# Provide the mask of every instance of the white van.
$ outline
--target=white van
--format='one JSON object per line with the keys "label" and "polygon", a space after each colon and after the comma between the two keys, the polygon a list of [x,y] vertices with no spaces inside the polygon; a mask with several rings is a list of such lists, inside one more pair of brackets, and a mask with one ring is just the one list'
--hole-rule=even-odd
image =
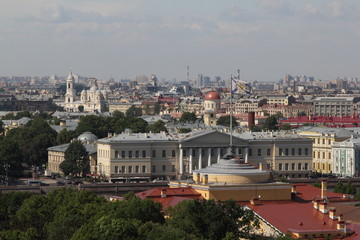
{"label": "white van", "polygon": [[39,180],[28,180],[27,183],[28,186],[39,186],[43,183]]}

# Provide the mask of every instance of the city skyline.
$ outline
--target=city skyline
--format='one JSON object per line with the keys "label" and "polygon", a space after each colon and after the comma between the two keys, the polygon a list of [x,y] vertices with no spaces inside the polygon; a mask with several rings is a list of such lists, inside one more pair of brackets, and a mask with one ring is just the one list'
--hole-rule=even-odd
{"label": "city skyline", "polygon": [[242,78],[248,81],[277,81],[285,74],[314,76],[323,80],[330,80],[345,76],[357,78],[360,74],[356,67],[357,59],[357,39],[360,33],[356,26],[360,19],[359,4],[355,1],[324,1],[326,0],[296,2],[283,0],[233,1],[190,1],[172,2],[163,0],[143,1],[121,1],[107,0],[73,1],[35,0],[30,2],[15,0],[0,0],[2,7],[0,11],[0,51],[3,55],[0,67],[0,75],[35,76],[58,74],[62,75],[71,70],[79,74],[104,79],[112,77],[116,79],[129,78],[142,74],[149,75],[154,73],[161,79],[182,81],[187,79],[187,66],[190,66],[190,78],[194,79],[200,73],[212,77],[217,75],[226,78],[240,69]]}

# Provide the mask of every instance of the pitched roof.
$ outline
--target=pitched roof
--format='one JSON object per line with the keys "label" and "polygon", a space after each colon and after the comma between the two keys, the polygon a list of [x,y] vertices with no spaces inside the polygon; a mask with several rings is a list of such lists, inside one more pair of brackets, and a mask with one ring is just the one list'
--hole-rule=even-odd
{"label": "pitched roof", "polygon": [[[311,185],[305,184],[291,184],[295,186],[296,186],[296,192],[297,192],[295,201],[305,202],[309,202],[313,200],[315,198],[320,198],[321,194],[321,189],[317,187]],[[347,199],[343,198],[344,194],[331,192],[332,191],[326,191],[327,197],[330,202],[337,201],[347,201]]]}

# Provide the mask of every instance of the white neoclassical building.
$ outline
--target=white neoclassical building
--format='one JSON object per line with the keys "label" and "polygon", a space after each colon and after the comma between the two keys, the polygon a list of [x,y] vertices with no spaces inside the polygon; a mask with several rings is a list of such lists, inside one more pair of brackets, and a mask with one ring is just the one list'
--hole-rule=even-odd
{"label": "white neoclassical building", "polygon": [[356,138],[352,137],[344,141],[340,142],[334,142],[332,146],[333,163],[332,164],[333,170],[332,168],[332,173],[341,176],[358,177],[360,168],[360,138]]}
{"label": "white neoclassical building", "polygon": [[[123,133],[98,140],[97,148],[98,154],[98,173],[110,180],[121,180],[127,178],[168,178],[173,179],[190,177],[194,170],[198,170],[219,162],[221,158],[226,152],[229,145],[229,133],[212,130],[210,131],[196,131],[185,134],[153,133]],[[274,175],[281,177],[307,177],[311,173],[312,159],[312,140],[301,137],[295,134],[283,133],[272,133],[268,132],[258,133],[234,134],[233,142],[236,156],[245,162],[258,166],[261,164],[264,168],[272,171]]]}
{"label": "white neoclassical building", "polygon": [[106,91],[102,91],[98,89],[97,83],[97,79],[91,79],[92,85],[88,91],[84,89],[81,93],[80,100],[77,99],[74,85],[75,79],[72,73],[70,73],[66,81],[66,90],[64,107],[66,111],[71,112],[78,112],[80,111],[79,107],[82,106],[84,112],[102,112],[106,105],[108,97]]}

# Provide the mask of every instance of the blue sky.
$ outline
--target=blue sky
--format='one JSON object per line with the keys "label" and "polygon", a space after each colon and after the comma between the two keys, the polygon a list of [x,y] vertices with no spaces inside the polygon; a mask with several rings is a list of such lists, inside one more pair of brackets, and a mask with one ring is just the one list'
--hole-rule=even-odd
{"label": "blue sky", "polygon": [[240,67],[243,80],[276,81],[286,74],[314,76],[324,80],[330,80],[339,77],[359,77],[359,58],[360,16],[359,1],[353,0],[304,0],[300,1],[274,0],[142,0],[69,0],[59,1],[51,0],[0,0],[0,75],[23,75],[38,76],[55,74],[66,75],[70,68],[76,73],[107,80],[112,75],[115,79],[130,78],[140,74],[156,74],[158,78],[186,80],[186,66],[190,65],[190,77],[193,78],[199,73],[212,77],[216,75],[226,78],[235,73]]}

